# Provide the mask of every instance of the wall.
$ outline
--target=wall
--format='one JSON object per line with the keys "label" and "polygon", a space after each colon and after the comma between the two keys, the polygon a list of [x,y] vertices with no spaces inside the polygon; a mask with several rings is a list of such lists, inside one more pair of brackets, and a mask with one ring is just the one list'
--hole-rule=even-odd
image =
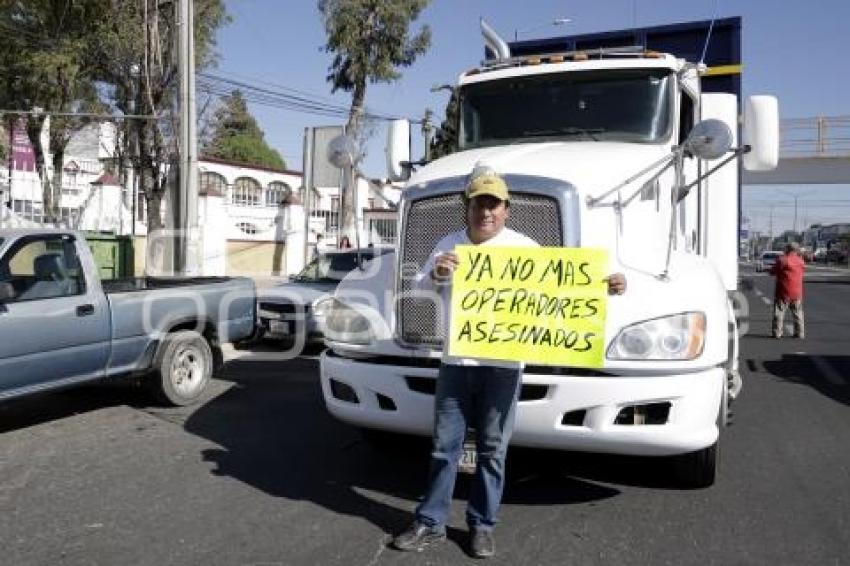
{"label": "wall", "polygon": [[146,237],[142,236],[139,236],[134,238],[134,273],[136,277],[142,277],[145,275],[146,253]]}
{"label": "wall", "polygon": [[285,245],[281,243],[240,240],[228,240],[227,245],[227,276],[234,276],[263,277],[286,274],[285,250]]}

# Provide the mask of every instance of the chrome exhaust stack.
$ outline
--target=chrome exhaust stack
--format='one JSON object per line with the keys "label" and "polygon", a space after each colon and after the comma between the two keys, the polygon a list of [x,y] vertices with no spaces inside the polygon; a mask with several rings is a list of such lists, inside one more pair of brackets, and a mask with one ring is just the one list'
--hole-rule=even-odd
{"label": "chrome exhaust stack", "polygon": [[505,62],[511,59],[511,54],[509,46],[487,22],[482,18],[480,21],[480,26],[486,47],[490,49],[495,55],[496,63]]}

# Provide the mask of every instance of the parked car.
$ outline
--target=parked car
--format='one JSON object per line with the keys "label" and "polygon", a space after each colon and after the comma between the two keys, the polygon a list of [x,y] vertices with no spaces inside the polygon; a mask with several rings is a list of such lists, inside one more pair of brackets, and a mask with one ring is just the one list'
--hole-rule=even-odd
{"label": "parked car", "polygon": [[394,251],[393,247],[372,247],[325,252],[314,259],[299,273],[286,282],[261,292],[258,301],[258,312],[259,322],[266,338],[301,340],[301,344],[322,342],[324,335],[323,330],[324,312],[316,307],[322,300],[332,295],[340,281],[348,274],[359,267],[367,269],[370,261]]}
{"label": "parked car", "polygon": [[25,230],[0,230],[0,400],[95,380],[123,376],[140,377],[165,402],[179,406],[197,402],[223,358],[219,345],[250,338],[256,330],[255,287],[251,279],[215,277],[171,278],[138,278],[101,281],[91,252],[82,234],[70,231],[33,229]]}
{"label": "parked car", "polygon": [[826,254],[826,263],[844,264],[848,262],[848,255],[847,251],[842,250],[838,249],[830,249]]}
{"label": "parked car", "polygon": [[784,253],[780,251],[766,251],[762,253],[762,254],[756,265],[756,272],[766,271],[770,270],[776,262]]}

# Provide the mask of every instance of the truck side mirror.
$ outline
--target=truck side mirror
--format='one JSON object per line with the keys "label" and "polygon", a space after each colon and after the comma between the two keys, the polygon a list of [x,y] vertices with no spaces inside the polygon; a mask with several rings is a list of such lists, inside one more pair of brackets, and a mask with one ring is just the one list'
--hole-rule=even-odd
{"label": "truck side mirror", "polygon": [[15,290],[11,283],[5,282],[0,282],[0,303],[7,302],[15,298],[16,295]]}
{"label": "truck side mirror", "polygon": [[728,152],[732,144],[732,134],[728,125],[719,119],[706,119],[696,124],[692,129],[683,145],[686,150],[700,159],[709,160],[717,159]]}
{"label": "truck side mirror", "polygon": [[397,119],[390,122],[388,131],[386,151],[388,176],[394,181],[403,181],[409,179],[410,169],[409,165],[410,159],[410,122],[406,119]]}
{"label": "truck side mirror", "polygon": [[750,171],[767,171],[775,169],[778,163],[779,153],[779,126],[778,103],[776,97],[765,95],[756,95],[748,98],[745,105],[743,131],[744,144],[749,145],[752,149],[743,156],[743,166]]}

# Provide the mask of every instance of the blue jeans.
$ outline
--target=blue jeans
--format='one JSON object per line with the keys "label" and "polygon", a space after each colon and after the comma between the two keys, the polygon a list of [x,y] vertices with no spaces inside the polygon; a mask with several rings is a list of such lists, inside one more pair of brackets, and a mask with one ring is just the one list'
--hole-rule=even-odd
{"label": "blue jeans", "polygon": [[477,529],[491,529],[495,526],[504,486],[505,457],[513,426],[521,379],[521,370],[478,366],[460,366],[443,364],[440,368],[435,395],[435,421],[428,489],[423,500],[416,510],[416,518],[420,523],[437,528],[444,528],[447,521],[456,478],[458,462],[468,426],[476,428],[477,467],[467,507],[466,517],[469,527]]}

